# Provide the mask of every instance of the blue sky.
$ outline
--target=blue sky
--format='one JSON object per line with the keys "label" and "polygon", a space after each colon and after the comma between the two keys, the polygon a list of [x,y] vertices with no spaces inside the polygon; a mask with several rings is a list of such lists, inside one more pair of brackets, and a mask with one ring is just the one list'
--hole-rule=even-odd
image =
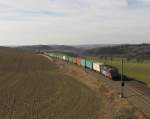
{"label": "blue sky", "polygon": [[0,45],[20,45],[43,44],[65,44],[69,45],[78,44],[96,44],[127,43],[150,43],[150,0],[0,0]]}

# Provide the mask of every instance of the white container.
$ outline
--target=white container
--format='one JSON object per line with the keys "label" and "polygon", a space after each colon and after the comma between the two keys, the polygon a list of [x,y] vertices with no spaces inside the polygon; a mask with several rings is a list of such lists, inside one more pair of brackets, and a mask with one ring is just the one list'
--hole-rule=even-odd
{"label": "white container", "polygon": [[100,67],[100,66],[104,64],[102,63],[94,63],[93,61],[93,70],[98,71],[96,72],[101,72]]}
{"label": "white container", "polygon": [[63,60],[66,60],[66,56],[63,56]]}

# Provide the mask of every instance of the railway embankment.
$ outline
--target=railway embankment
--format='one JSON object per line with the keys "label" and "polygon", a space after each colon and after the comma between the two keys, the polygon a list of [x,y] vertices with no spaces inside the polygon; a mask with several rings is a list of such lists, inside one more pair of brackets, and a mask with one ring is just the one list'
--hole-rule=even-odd
{"label": "railway embankment", "polygon": [[[120,83],[118,80],[117,82],[107,79],[101,75],[92,71],[88,70],[90,71],[85,72],[84,69],[79,66],[73,64],[69,64],[63,61],[58,60],[54,60],[54,62],[60,70],[64,72],[65,74],[75,78],[76,79],[85,85],[86,85],[96,92],[97,92],[104,96],[105,97],[104,101],[105,105],[103,108],[102,115],[101,113],[101,118],[106,119],[149,119],[148,115],[143,109],[143,107],[139,107],[135,105],[142,105],[137,102],[134,103],[134,100],[139,97],[136,96],[136,97],[132,99],[128,99],[127,97],[122,99],[119,97],[120,87]],[[135,92],[132,92],[132,94],[133,96]],[[129,91],[124,91],[127,92]],[[125,95],[127,95],[126,93]],[[146,106],[145,108],[147,108]],[[132,86],[131,87],[132,89]]]}

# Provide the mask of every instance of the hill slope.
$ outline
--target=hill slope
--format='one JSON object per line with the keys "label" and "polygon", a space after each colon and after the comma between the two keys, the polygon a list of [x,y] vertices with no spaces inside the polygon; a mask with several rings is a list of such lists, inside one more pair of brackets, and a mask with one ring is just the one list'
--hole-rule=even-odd
{"label": "hill slope", "polygon": [[71,53],[77,55],[87,55],[104,56],[110,56],[110,55],[114,56],[118,56],[133,57],[141,57],[150,59],[150,44],[142,44],[136,45],[132,44],[134,45],[83,45],[75,46],[57,45],[41,45],[25,46],[19,47],[17,48],[22,49],[36,51],[60,52],[65,53]]}
{"label": "hill slope", "polygon": [[115,46],[105,47],[95,48],[87,50],[84,51],[84,54],[88,55],[92,55],[107,56],[111,56],[109,55],[118,56],[124,56],[139,57],[150,58],[150,44],[142,44],[138,45],[125,45]]}
{"label": "hill slope", "polygon": [[39,50],[43,51],[47,51],[60,52],[76,53],[78,53],[82,51],[82,48],[77,48],[72,46],[62,45],[31,45],[33,46],[28,46],[16,47],[19,48],[29,50],[35,51],[39,51]]}

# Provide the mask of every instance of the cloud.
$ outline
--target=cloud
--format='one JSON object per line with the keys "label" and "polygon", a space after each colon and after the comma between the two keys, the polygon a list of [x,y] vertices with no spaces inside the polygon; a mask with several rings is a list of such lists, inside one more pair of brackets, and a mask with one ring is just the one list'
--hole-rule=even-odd
{"label": "cloud", "polygon": [[144,2],[143,0],[127,0],[129,6],[143,6]]}
{"label": "cloud", "polygon": [[143,0],[145,5],[150,5],[150,0]]}
{"label": "cloud", "polygon": [[0,44],[69,44],[92,43],[111,43],[142,42],[150,42],[148,37],[150,33],[150,13],[149,15],[150,10],[145,8],[146,5],[148,9],[149,7],[149,0],[143,0],[145,1],[137,0],[20,0],[0,0],[0,36]]}

